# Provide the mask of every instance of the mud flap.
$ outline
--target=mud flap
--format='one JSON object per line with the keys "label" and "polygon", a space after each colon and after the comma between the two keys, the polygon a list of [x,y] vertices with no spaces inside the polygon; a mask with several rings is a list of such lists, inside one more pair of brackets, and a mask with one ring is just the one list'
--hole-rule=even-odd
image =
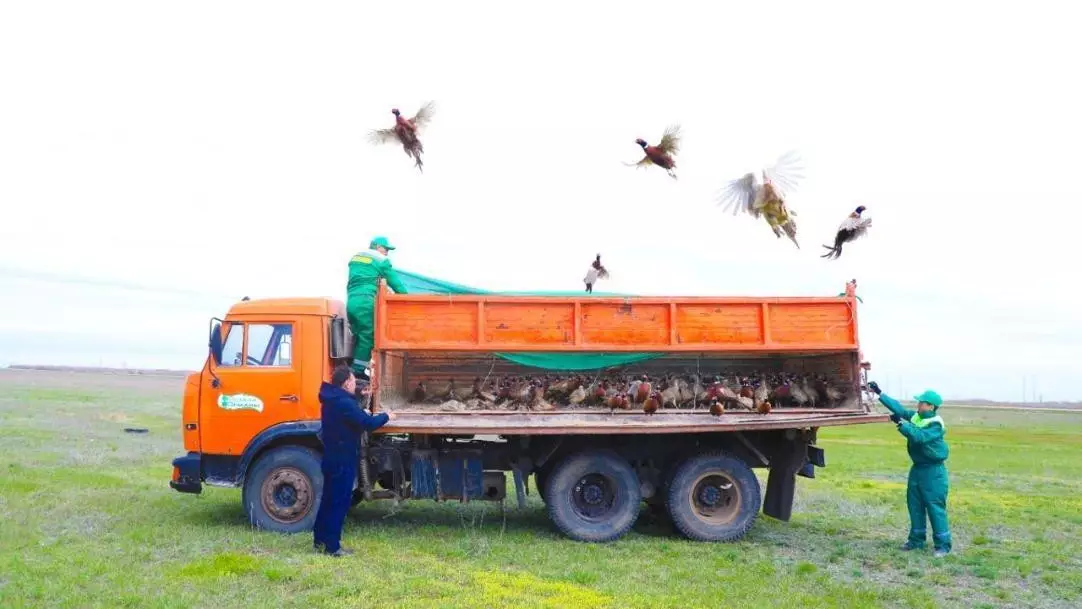
{"label": "mud flap", "polygon": [[796,485],[796,474],[802,469],[807,460],[807,440],[802,434],[790,439],[784,439],[775,445],[773,453],[770,457],[770,466],[763,508],[763,514],[782,521],[789,521],[791,517]]}

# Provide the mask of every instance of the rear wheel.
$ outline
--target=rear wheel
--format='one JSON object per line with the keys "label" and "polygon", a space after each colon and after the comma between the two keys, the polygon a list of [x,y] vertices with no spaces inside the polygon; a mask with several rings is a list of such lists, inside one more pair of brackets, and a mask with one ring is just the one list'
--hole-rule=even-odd
{"label": "rear wheel", "polygon": [[285,446],[272,449],[262,455],[248,471],[242,493],[242,500],[251,524],[258,528],[284,533],[295,533],[311,530],[321,501],[323,480],[319,455],[312,449],[296,446]]}
{"label": "rear wheel", "polygon": [[709,452],[688,459],[678,467],[669,483],[666,501],[667,509],[675,527],[686,537],[700,541],[732,541],[740,538],[750,529],[757,517],[761,504],[760,486],[754,472],[744,461],[722,452]]}
{"label": "rear wheel", "polygon": [[544,494],[550,518],[563,533],[572,539],[589,542],[604,542],[614,540],[626,534],[638,517],[642,500],[638,477],[628,462],[612,451],[590,451],[571,456],[560,462],[545,478],[546,488]]}

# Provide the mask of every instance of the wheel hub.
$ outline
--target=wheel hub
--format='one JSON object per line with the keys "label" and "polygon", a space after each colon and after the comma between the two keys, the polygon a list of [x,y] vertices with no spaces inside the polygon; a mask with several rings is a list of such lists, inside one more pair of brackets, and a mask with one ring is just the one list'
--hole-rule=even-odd
{"label": "wheel hub", "polygon": [[739,490],[727,476],[718,472],[712,472],[700,476],[692,486],[690,499],[692,510],[696,517],[712,524],[722,524],[730,522],[735,519],[739,512],[741,495]]}
{"label": "wheel hub", "polygon": [[311,508],[313,496],[310,480],[300,471],[291,467],[283,467],[275,470],[266,478],[261,486],[261,502],[264,509],[271,518],[279,522],[287,524],[295,522],[303,518]]}
{"label": "wheel hub", "polygon": [[572,505],[575,511],[583,518],[590,520],[602,519],[614,508],[616,501],[613,483],[605,477],[599,474],[590,474],[580,479],[572,491]]}
{"label": "wheel hub", "polygon": [[721,491],[717,486],[709,485],[704,485],[699,494],[699,501],[703,504],[712,507],[717,505],[721,498]]}

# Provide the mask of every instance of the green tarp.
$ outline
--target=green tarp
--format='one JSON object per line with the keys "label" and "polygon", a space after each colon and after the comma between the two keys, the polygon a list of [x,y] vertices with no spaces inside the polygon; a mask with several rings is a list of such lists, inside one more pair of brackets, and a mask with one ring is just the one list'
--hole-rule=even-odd
{"label": "green tarp", "polygon": [[[659,357],[662,353],[562,353],[519,352],[515,353],[496,353],[495,355],[520,365],[556,370],[592,370],[635,363]],[[524,292],[507,291],[499,292],[484,290],[424,276],[406,271],[397,270],[400,280],[409,294],[479,294],[566,297],[570,296],[583,297],[626,296],[622,294],[595,292],[588,294],[584,291],[546,291]]]}

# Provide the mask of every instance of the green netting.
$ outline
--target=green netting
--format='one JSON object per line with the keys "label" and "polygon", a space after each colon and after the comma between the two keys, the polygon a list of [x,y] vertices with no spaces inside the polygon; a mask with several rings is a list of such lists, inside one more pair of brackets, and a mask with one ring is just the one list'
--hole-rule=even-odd
{"label": "green netting", "polygon": [[[659,357],[662,353],[606,353],[600,352],[573,353],[514,352],[494,354],[519,365],[555,370],[593,370],[639,362]],[[396,270],[400,280],[409,294],[478,294],[566,297],[571,296],[584,297],[627,296],[623,294],[597,292],[588,295],[583,291],[494,291],[484,290],[424,276],[406,271]]]}

